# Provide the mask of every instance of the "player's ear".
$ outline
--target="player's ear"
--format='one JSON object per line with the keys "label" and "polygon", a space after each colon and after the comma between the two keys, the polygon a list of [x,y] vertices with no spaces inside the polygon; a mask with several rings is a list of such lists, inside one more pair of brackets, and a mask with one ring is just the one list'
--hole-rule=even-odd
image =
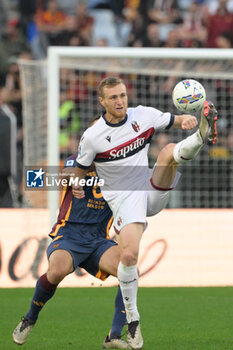
{"label": "player's ear", "polygon": [[104,107],[104,102],[102,97],[100,96],[99,95],[98,99],[101,105]]}

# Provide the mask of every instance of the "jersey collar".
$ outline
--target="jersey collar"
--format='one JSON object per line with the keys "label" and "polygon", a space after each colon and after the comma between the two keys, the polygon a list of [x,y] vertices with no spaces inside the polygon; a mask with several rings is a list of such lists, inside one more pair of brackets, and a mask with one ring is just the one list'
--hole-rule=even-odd
{"label": "jersey collar", "polygon": [[116,124],[108,122],[105,117],[106,112],[104,112],[101,117],[102,117],[107,125],[111,127],[119,127],[126,123],[127,119],[128,119],[128,115],[126,114],[124,119],[118,123]]}

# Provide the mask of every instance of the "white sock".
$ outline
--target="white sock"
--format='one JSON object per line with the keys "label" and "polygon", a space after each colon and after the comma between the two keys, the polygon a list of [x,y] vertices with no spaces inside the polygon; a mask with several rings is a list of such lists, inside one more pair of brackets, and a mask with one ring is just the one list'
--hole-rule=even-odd
{"label": "white sock", "polygon": [[180,142],[176,144],[175,149],[174,147],[173,154],[174,158],[177,163],[184,163],[194,158],[200,150],[204,144],[199,129],[198,131],[188,137]]}
{"label": "white sock", "polygon": [[118,268],[118,279],[119,281],[125,307],[126,313],[127,322],[129,323],[136,320],[139,320],[139,315],[137,307],[137,300],[138,280],[138,276],[137,265],[129,266],[124,265],[120,261]]}

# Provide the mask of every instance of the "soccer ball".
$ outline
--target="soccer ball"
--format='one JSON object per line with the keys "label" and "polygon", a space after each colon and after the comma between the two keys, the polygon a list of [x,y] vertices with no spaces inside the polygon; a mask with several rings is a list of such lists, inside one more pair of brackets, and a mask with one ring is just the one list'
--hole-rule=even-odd
{"label": "soccer ball", "polygon": [[184,113],[193,113],[197,112],[201,110],[206,99],[206,93],[204,88],[198,81],[190,79],[186,80],[184,80],[179,82],[174,88],[172,94],[173,103],[177,109]]}

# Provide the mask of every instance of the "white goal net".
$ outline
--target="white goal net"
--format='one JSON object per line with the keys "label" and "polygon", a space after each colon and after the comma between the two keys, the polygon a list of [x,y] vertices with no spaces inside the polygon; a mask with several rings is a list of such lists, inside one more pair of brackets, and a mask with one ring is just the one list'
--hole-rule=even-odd
{"label": "white goal net", "polygon": [[[213,101],[218,109],[219,117],[218,131],[219,135],[218,142],[212,146],[205,146],[196,159],[181,167],[182,179],[178,188],[173,194],[169,207],[194,208],[228,208],[233,206],[233,171],[232,167],[233,151],[233,119],[232,115],[233,107],[233,50],[183,49],[135,49],[87,48],[51,48],[48,62],[41,62],[19,61],[22,81],[24,122],[24,164],[28,166],[46,162],[50,165],[56,165],[58,160],[63,160],[69,155],[77,152],[78,140],[90,121],[101,113],[102,109],[98,102],[96,89],[99,81],[108,75],[118,75],[125,81],[128,90],[129,106],[145,105],[155,107],[163,111],[169,111],[175,114],[180,114],[173,105],[171,95],[174,84],[183,79],[192,78],[201,82],[206,90],[208,99]],[[189,133],[173,129],[166,133],[156,133],[153,138],[150,150],[150,163],[154,163],[156,156],[161,148],[167,143],[179,141]]]}

